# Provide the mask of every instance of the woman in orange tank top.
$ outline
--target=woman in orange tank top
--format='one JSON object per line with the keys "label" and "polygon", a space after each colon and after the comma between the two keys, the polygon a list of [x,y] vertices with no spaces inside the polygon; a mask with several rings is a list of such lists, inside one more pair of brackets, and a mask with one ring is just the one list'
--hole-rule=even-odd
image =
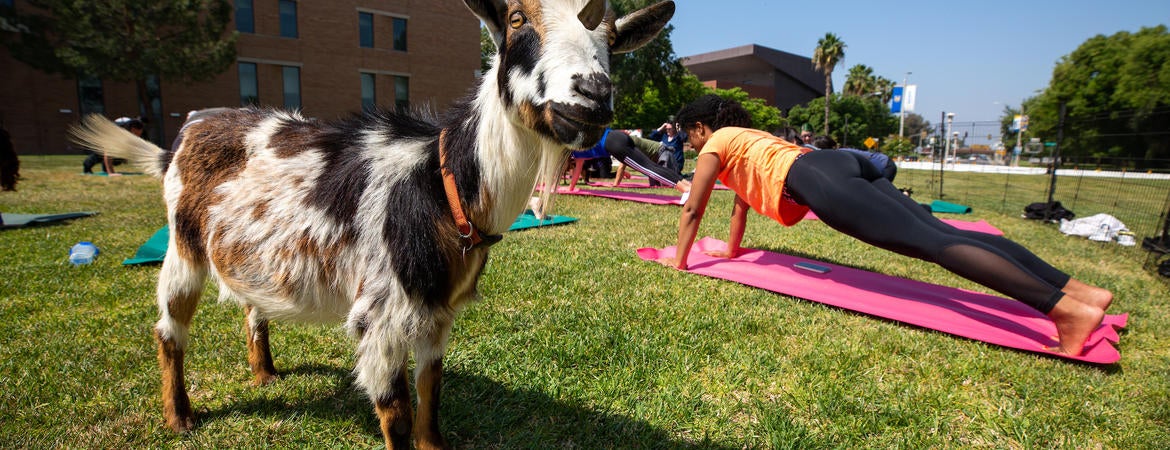
{"label": "woman in orange tank top", "polygon": [[689,196],[681,211],[677,243],[677,257],[659,261],[686,271],[688,255],[717,179],[736,192],[727,250],[711,256],[734,258],[739,254],[749,208],[787,226],[798,223],[810,209],[828,226],[877,247],[938,264],[956,274],[1003,293],[1051,317],[1057,327],[1060,345],[1052,350],[1079,356],[1089,335],[1099,326],[1114,295],[1108,290],[1083,283],[1048,264],[1022,246],[1003,237],[959,230],[938,220],[898,190],[868,160],[849,152],[811,151],[750,127],[750,116],[738,102],[709,94],[683,107],[675,117],[699,154]]}

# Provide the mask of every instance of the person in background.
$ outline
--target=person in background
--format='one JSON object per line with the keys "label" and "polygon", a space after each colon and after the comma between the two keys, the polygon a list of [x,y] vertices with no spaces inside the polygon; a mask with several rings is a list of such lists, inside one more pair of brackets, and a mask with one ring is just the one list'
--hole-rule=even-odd
{"label": "person in background", "polygon": [[623,176],[625,166],[631,167],[645,174],[651,179],[684,193],[689,192],[690,182],[684,179],[674,170],[655,163],[639,148],[635,140],[640,138],[632,137],[619,130],[607,129],[598,144],[587,150],[573,153],[576,165],[570,179],[569,190],[575,189],[586,158],[576,158],[578,154],[588,158],[603,158],[608,162],[610,156],[617,159],[622,165],[614,182],[614,186],[619,185]]}
{"label": "person in background", "polygon": [[1090,335],[1100,325],[1114,297],[1111,291],[1075,280],[1015,242],[999,236],[959,230],[938,220],[896,189],[866,158],[851,152],[815,151],[799,146],[762,131],[750,129],[750,116],[738,102],[708,94],[683,107],[676,117],[699,154],[689,198],[683,206],[679,221],[676,257],[660,258],[659,262],[686,271],[687,260],[717,179],[736,193],[726,250],[708,253],[715,257],[736,258],[739,254],[749,208],[786,226],[797,224],[811,209],[827,226],[877,247],[929,262],[1013,298],[1047,315],[1055,323],[1059,344],[1050,350],[1075,356],[1081,354]]}
{"label": "person in background", "polygon": [[819,135],[813,139],[813,147],[820,150],[828,150],[833,149],[857,154],[862,156],[869,160],[874,166],[880,170],[885,178],[893,182],[897,174],[897,166],[894,160],[884,153],[879,152],[875,152],[852,148],[839,148],[837,143],[831,137]]}
{"label": "person in background", "polygon": [[[121,161],[115,160],[107,156],[101,155],[91,150],[85,150],[88,155],[83,162],[83,172],[89,175],[93,173],[92,168],[100,163],[104,172],[111,176],[120,176],[114,170],[115,165],[121,164]],[[142,120],[136,118],[120,117],[114,121],[114,123],[141,138],[145,130],[145,126]]]}
{"label": "person in background", "polygon": [[[684,167],[685,161],[684,145],[687,139],[684,133],[681,134],[673,122],[669,121],[664,123],[647,137],[648,139],[660,141],[669,155],[660,155],[659,159],[659,163],[669,168],[679,172],[680,176]],[[651,185],[657,185],[653,180]]]}
{"label": "person in background", "polygon": [[0,188],[4,191],[15,191],[18,178],[20,165],[19,158],[12,143],[10,134],[4,127],[3,123],[0,123]]}

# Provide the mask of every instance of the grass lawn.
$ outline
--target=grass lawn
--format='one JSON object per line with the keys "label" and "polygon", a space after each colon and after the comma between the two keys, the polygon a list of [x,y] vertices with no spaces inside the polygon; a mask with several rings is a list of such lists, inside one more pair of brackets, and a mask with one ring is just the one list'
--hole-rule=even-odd
{"label": "grass lawn", "polygon": [[[558,197],[556,213],[581,218],[576,224],[509,233],[495,249],[479,285],[483,298],[457,319],[446,360],[441,418],[446,436],[457,448],[972,448],[1165,448],[1170,442],[1170,317],[1166,282],[1141,268],[1140,250],[1062,236],[1054,227],[978,206],[965,220],[985,219],[1076,277],[1114,290],[1117,299],[1110,313],[1130,313],[1130,327],[1121,334],[1121,363],[1102,368],[1024,353],[886,321],[639,261],[635,248],[673,246],[679,208],[574,196]],[[17,214],[99,210],[101,214],[62,225],[0,231],[0,447],[131,448],[158,447],[231,448],[377,448],[383,445],[371,404],[352,384],[352,342],[339,327],[273,323],[272,345],[281,380],[266,387],[251,388],[239,307],[215,302],[215,288],[208,289],[195,320],[187,363],[188,388],[201,425],[185,436],[164,429],[152,326],[157,317],[154,294],[158,266],[124,267],[119,264],[165,222],[159,181],[145,176],[105,177],[80,175],[81,157],[25,157],[18,193],[0,193],[0,210]],[[768,249],[928,282],[986,291],[935,266],[871,248],[811,220],[787,229],[755,214],[749,220],[745,246]],[[700,234],[725,239],[733,194],[717,191]],[[71,267],[67,261],[68,247],[80,240],[92,240],[103,252],[93,266]]]}

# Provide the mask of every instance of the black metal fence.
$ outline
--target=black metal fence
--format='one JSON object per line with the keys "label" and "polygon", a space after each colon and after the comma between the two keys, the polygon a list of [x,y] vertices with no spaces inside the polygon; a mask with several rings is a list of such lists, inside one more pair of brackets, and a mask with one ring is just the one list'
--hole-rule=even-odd
{"label": "black metal fence", "polygon": [[[979,164],[969,161],[955,163],[907,162],[900,163],[895,186],[913,189],[915,198],[924,202],[937,199],[1017,216],[1022,215],[1025,206],[1037,202],[1057,201],[1080,217],[1104,213],[1118,218],[1134,234],[1139,245],[1146,237],[1161,237],[1165,235],[1167,222],[1170,218],[1170,160],[1145,160],[1121,158],[1064,158],[1055,173],[1051,168],[1051,158],[1038,158],[1033,162],[1025,154],[1020,167],[991,164]],[[1135,257],[1146,257],[1145,252],[1135,250]]]}

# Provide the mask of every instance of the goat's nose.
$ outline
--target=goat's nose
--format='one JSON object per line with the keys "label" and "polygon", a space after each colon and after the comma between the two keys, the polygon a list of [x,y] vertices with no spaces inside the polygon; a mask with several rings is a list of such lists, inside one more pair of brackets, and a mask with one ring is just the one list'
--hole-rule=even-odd
{"label": "goat's nose", "polygon": [[612,92],[612,84],[607,75],[595,73],[587,76],[583,76],[579,74],[574,76],[573,88],[576,93],[601,105],[609,105]]}

